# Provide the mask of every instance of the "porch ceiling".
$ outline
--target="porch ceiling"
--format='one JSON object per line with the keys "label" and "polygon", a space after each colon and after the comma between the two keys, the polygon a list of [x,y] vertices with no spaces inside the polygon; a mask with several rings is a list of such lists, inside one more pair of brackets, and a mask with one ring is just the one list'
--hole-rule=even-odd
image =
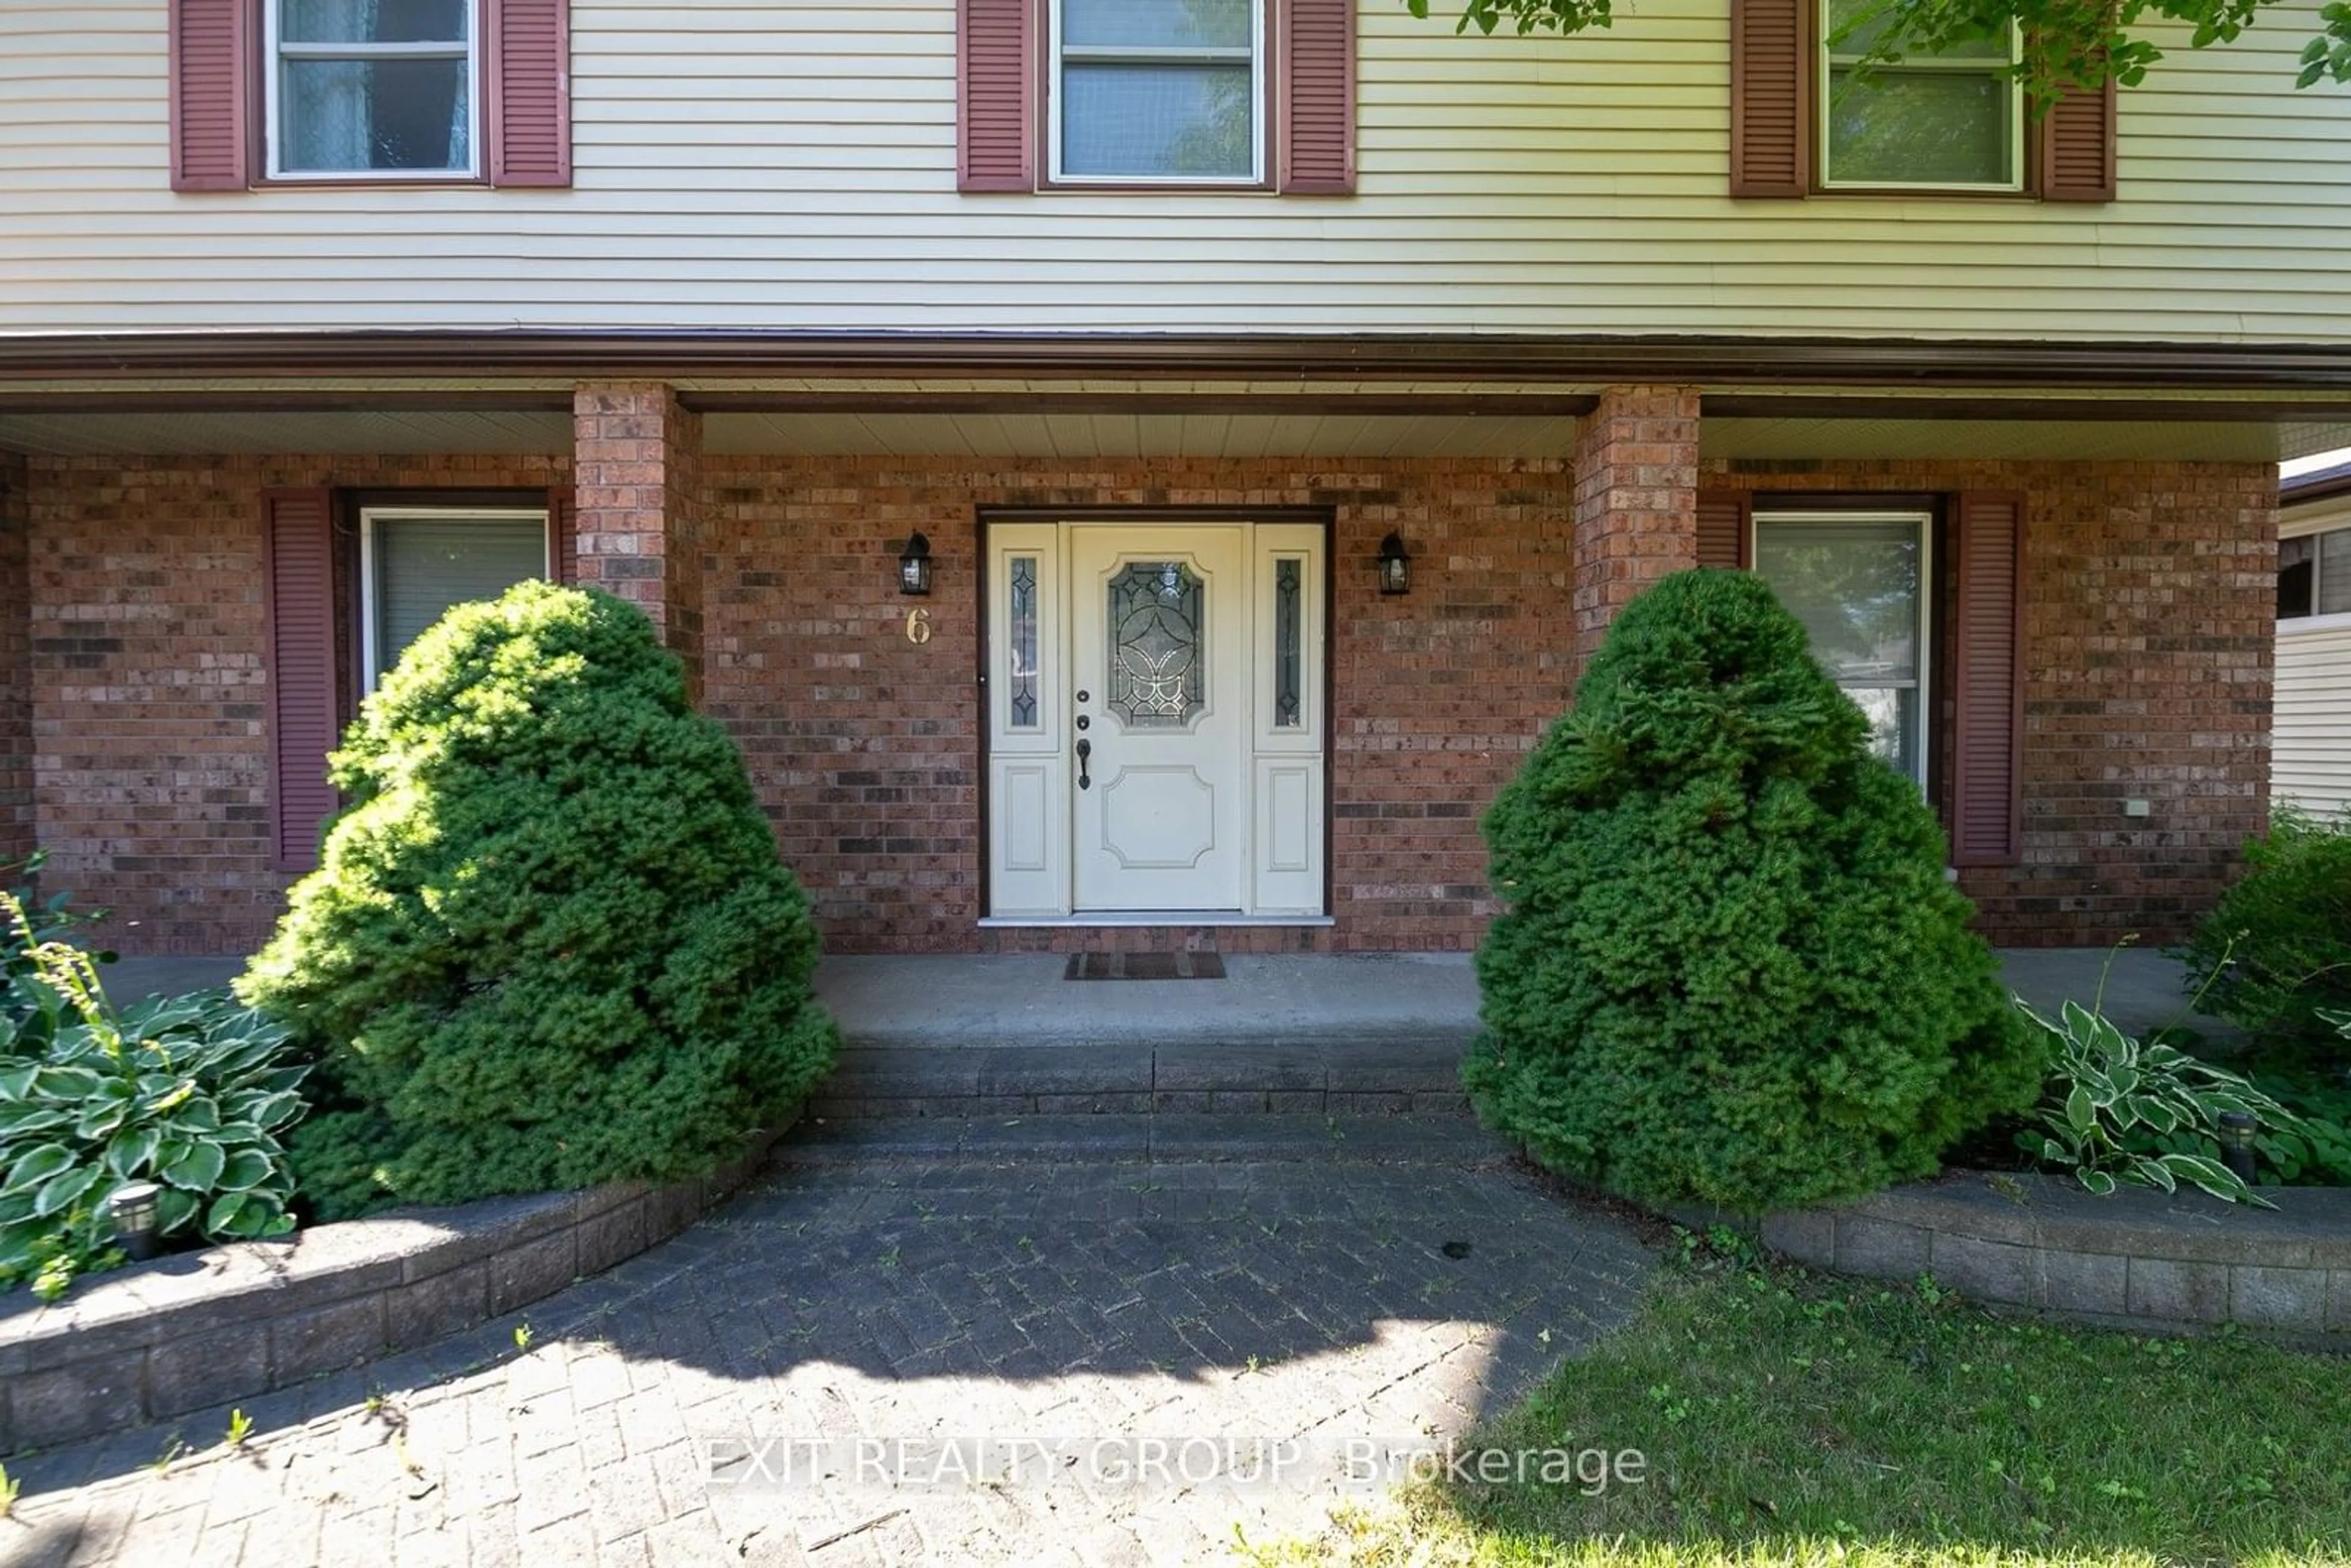
{"label": "porch ceiling", "polygon": [[[1570,448],[1573,399],[1445,398],[1427,412],[1401,412],[1394,398],[1362,399],[1369,412],[1347,412],[1351,400],[1321,394],[1282,406],[1219,398],[1172,404],[1104,396],[1091,408],[1050,396],[926,409],[828,406],[786,410],[714,406],[705,414],[707,448],[717,454],[976,458],[1207,457],[1358,460],[1400,457],[1557,457]],[[2216,404],[2137,411],[2138,417],[1897,417],[1881,402],[1865,415],[1840,415],[1813,407],[1708,413],[1701,424],[1701,456],[1724,459],[1959,458],[2275,461],[2351,445],[2351,413],[2264,416]],[[563,393],[541,393],[509,406],[434,406],[428,402],[371,409],[277,406],[48,410],[0,407],[0,450],[63,456],[198,456],[266,454],[431,455],[559,454],[569,450],[573,428]]]}

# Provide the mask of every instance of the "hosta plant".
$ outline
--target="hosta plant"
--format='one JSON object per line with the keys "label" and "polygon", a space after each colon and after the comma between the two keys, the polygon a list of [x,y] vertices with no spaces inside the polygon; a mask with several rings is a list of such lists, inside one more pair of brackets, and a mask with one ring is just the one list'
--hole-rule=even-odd
{"label": "hosta plant", "polygon": [[2054,1021],[2019,1001],[2018,1007],[2050,1036],[2054,1052],[2043,1098],[2020,1135],[2020,1145],[2046,1163],[2072,1171],[2085,1188],[2103,1197],[2125,1181],[2172,1193],[2183,1180],[2223,1200],[2274,1207],[2219,1160],[2201,1151],[2201,1140],[2218,1141],[2221,1114],[2242,1111],[2273,1130],[2295,1127],[2295,1116],[2239,1075],[2159,1042],[2141,1043],[2098,1012],[2068,1000]]}
{"label": "hosta plant", "polygon": [[152,999],[118,1010],[107,1000],[89,955],[61,942],[38,940],[31,914],[16,896],[0,893],[0,913],[26,967],[5,977],[9,1004],[0,1023],[0,1288],[29,1281],[45,1299],[60,1293],[77,1274],[120,1261],[106,1212],[107,1196],[126,1183],[146,1179],[162,1186],[157,1218],[162,1241],[258,1238],[287,1230],[294,1178],[280,1137],[306,1109],[297,1089],[306,1070],[288,1062],[285,1030],[219,992]]}

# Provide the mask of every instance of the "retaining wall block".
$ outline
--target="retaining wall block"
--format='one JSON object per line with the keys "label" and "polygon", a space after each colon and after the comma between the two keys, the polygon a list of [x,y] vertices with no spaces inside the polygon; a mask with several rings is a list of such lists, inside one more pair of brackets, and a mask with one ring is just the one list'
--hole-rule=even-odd
{"label": "retaining wall block", "polygon": [[1827,1268],[1834,1266],[1838,1218],[1833,1210],[1795,1210],[1767,1215],[1762,1221],[1761,1238],[1764,1247],[1813,1267]]}
{"label": "retaining wall block", "polygon": [[183,1337],[155,1345],[146,1353],[146,1416],[159,1420],[217,1405],[222,1387],[258,1390],[270,1386],[270,1335],[263,1326],[258,1325]]}
{"label": "retaining wall block", "polygon": [[2229,1270],[2226,1264],[2135,1257],[2128,1261],[2128,1311],[2135,1315],[2184,1322],[2217,1322],[2226,1321],[2231,1302]]}
{"label": "retaining wall block", "polygon": [[2128,1260],[2117,1255],[2049,1250],[2036,1253],[2040,1277],[2036,1303],[2056,1312],[2118,1315],[2128,1312]]}
{"label": "retaining wall block", "polygon": [[1834,1267],[1840,1270],[1880,1279],[1912,1280],[1930,1270],[1930,1232],[1917,1226],[1842,1212],[1836,1218]]}
{"label": "retaining wall block", "polygon": [[381,1354],[388,1347],[384,1296],[380,1292],[274,1320],[269,1327],[271,1386],[284,1387],[321,1372],[341,1370]]}
{"label": "retaining wall block", "polygon": [[2327,1272],[2314,1269],[2249,1266],[2237,1266],[2231,1270],[2231,1321],[2250,1326],[2317,1332],[2325,1329],[2327,1313]]}
{"label": "retaining wall block", "polygon": [[2035,1304],[2036,1251],[2027,1247],[1947,1233],[1936,1233],[1930,1246],[1930,1270],[1939,1284],[1980,1299],[2016,1304]]}
{"label": "retaining wall block", "polygon": [[578,1276],[577,1226],[499,1255],[489,1262],[492,1316],[502,1315],[561,1289]]}
{"label": "retaining wall block", "polygon": [[24,1375],[13,1381],[9,1389],[9,1412],[12,1441],[28,1448],[47,1446],[137,1424],[142,1417],[141,1356],[110,1354]]}
{"label": "retaining wall block", "polygon": [[489,1264],[476,1260],[393,1289],[386,1298],[387,1330],[391,1343],[397,1349],[417,1348],[464,1330],[490,1317]]}

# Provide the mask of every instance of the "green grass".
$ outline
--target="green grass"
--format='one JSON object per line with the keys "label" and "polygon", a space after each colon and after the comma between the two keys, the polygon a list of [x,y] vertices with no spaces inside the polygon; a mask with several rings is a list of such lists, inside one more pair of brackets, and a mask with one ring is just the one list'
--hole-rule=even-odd
{"label": "green grass", "polygon": [[1939,1564],[1956,1568],[2164,1568],[2190,1564],[2351,1564],[2351,1359],[2296,1354],[2241,1339],[2161,1340],[1996,1318],[1928,1282],[1902,1290],[1767,1267],[1690,1243],[1636,1318],[1473,1439],[1493,1449],[1635,1450],[1647,1460],[1643,1480],[1598,1489],[1531,1479],[1494,1485],[1418,1483],[1374,1509],[1344,1516],[1323,1538],[1246,1551],[1259,1563],[1349,1563],[1369,1568],[1560,1564],[1593,1568]]}

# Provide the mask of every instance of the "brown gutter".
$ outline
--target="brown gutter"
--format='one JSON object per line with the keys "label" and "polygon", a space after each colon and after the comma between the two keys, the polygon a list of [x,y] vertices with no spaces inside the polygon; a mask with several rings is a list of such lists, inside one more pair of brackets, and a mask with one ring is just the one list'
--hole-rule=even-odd
{"label": "brown gutter", "polygon": [[2085,343],[1737,338],[1468,335],[853,334],[783,332],[512,330],[45,335],[0,339],[0,380],[480,374],[676,380],[734,377],[1129,377],[1140,379],[1468,380],[1534,382],[1949,387],[2351,392],[2351,345]]}

